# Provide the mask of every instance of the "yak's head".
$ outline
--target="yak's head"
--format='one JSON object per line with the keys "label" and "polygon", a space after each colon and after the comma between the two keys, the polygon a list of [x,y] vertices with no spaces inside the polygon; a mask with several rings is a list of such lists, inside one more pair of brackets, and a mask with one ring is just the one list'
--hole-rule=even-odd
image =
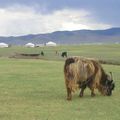
{"label": "yak's head", "polygon": [[112,72],[110,72],[110,75],[107,75],[106,83],[105,84],[106,94],[107,96],[111,96],[112,94],[112,90],[114,90],[115,86],[114,82],[113,81]]}

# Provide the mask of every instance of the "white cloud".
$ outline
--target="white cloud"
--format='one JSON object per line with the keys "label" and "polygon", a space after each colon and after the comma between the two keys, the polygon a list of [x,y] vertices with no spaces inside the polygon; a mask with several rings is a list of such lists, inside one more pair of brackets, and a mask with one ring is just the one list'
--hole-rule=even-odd
{"label": "white cloud", "polygon": [[41,33],[45,33],[50,32],[61,30],[70,30],[89,29],[102,29],[112,27],[109,25],[101,23],[98,23],[90,17],[93,15],[89,12],[84,10],[79,10],[65,9],[56,11],[50,14],[43,14],[39,12],[37,12],[32,8],[27,7],[23,6],[24,7],[17,6],[15,6],[10,8],[4,9],[0,9],[0,36],[9,36],[13,35],[13,36],[29,34]]}

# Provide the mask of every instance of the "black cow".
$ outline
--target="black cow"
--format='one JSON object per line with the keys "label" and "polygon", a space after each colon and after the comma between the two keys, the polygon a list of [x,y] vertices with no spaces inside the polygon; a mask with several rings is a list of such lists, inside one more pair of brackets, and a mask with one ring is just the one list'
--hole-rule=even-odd
{"label": "black cow", "polygon": [[67,52],[62,52],[61,56],[63,57],[67,57]]}
{"label": "black cow", "polygon": [[41,55],[44,56],[44,52],[42,51],[41,50]]}

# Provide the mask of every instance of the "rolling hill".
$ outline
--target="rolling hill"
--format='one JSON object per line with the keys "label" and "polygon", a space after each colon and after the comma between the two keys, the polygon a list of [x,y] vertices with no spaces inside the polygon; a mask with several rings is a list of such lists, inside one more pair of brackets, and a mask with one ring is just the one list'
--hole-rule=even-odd
{"label": "rolling hill", "polygon": [[4,42],[8,44],[15,45],[23,45],[29,42],[31,42],[35,44],[44,44],[49,41],[52,41],[57,43],[58,44],[78,44],[95,43],[120,43],[120,28],[110,28],[112,29],[100,30],[83,30],[67,31],[58,31],[50,33],[42,34],[32,34],[23,36],[19,36],[15,37],[14,36],[6,37],[1,36],[0,38],[0,42]]}

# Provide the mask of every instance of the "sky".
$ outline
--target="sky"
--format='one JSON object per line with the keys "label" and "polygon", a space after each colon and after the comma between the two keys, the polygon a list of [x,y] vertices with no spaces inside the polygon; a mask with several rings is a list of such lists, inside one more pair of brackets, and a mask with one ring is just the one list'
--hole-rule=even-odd
{"label": "sky", "polygon": [[69,31],[74,30],[89,29],[94,30],[107,29],[113,27],[120,27],[120,13],[119,15],[120,9],[120,0],[0,0],[0,36],[18,36],[30,34],[50,33],[56,31],[60,31],[67,30]]}

